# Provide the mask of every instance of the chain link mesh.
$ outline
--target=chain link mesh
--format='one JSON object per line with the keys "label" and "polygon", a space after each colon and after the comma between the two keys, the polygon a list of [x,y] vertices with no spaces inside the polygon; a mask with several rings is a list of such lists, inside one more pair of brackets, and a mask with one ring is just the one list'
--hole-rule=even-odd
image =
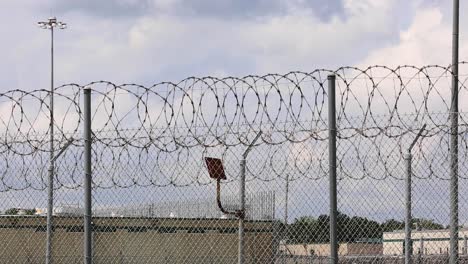
{"label": "chain link mesh", "polygon": [[[426,128],[412,150],[412,256],[416,263],[447,263],[449,255],[450,193],[450,68],[438,66],[388,68],[381,65],[363,69],[345,67],[335,71],[317,70],[310,73],[294,72],[283,75],[248,76],[241,78],[189,78],[177,83],[160,83],[149,87],[133,84],[118,85],[101,81],[85,85],[92,89],[93,131],[92,155],[93,257],[95,263],[238,263],[239,215],[222,213],[217,203],[216,179],[210,178],[204,157],[221,158],[226,179],[220,181],[220,203],[227,212],[240,210],[240,189],[243,155],[259,131],[263,132],[246,157],[245,206],[245,263],[329,263],[330,247],[327,75],[337,74],[337,90],[338,251],[340,263],[404,263],[405,185],[408,148],[424,124]],[[49,92],[42,90],[28,92],[16,90],[0,94],[0,212],[0,263],[44,263],[46,248],[47,181],[49,162]],[[82,263],[84,238],[83,142],[82,85],[70,84],[55,89],[55,154],[72,138],[72,143],[55,162],[52,255],[54,263]],[[467,262],[468,204],[465,195],[468,190],[468,107],[461,103],[459,118],[459,260]],[[467,75],[461,74],[459,99],[462,103],[468,99]],[[467,63],[460,63],[460,73],[466,73]]]}

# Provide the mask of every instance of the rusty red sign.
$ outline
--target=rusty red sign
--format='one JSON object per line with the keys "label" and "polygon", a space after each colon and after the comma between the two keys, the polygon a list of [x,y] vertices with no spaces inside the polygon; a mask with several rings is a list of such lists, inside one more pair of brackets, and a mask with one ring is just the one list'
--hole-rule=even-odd
{"label": "rusty red sign", "polygon": [[226,177],[221,159],[208,157],[205,157],[206,167],[207,165],[208,172],[211,178],[216,179],[221,179],[225,180],[227,178]]}

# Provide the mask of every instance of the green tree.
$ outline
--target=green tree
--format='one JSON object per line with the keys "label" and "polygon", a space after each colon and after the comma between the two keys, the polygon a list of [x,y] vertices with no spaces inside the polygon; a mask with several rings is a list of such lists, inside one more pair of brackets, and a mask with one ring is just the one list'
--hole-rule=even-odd
{"label": "green tree", "polygon": [[[10,208],[6,210],[4,214],[7,215],[18,215],[21,209],[17,208]],[[25,215],[34,215],[36,213],[36,209],[32,208],[34,209],[24,209]]]}
{"label": "green tree", "polygon": [[19,211],[19,209],[17,208],[10,208],[5,211],[5,215],[17,215]]}
{"label": "green tree", "polygon": [[431,230],[444,229],[444,226],[438,223],[431,219],[419,218],[415,218],[417,219],[413,219],[412,224],[413,222],[413,228],[415,228],[424,230]]}
{"label": "green tree", "polygon": [[317,218],[318,224],[317,237],[317,241],[315,242],[322,243],[329,243],[330,239],[329,235],[330,231],[330,217],[327,215],[321,215]]}
{"label": "green tree", "polygon": [[302,244],[315,243],[317,240],[318,220],[312,217],[305,216],[297,219],[290,225],[289,225],[287,230],[288,234],[288,239],[289,243],[298,244]]}
{"label": "green tree", "polygon": [[381,224],[381,231],[384,232],[392,232],[396,230],[400,230],[404,229],[405,225],[406,224],[402,221],[398,221],[394,219],[390,219]]}
{"label": "green tree", "polygon": [[36,213],[36,209],[32,208],[34,209],[26,209],[25,212],[26,215],[34,215]]}
{"label": "green tree", "polygon": [[[351,217],[338,211],[337,218],[338,240],[340,243],[349,242],[364,242],[380,240],[385,232],[391,232],[404,229],[405,225],[404,221],[400,221],[393,219],[389,219],[382,223],[364,217],[356,216]],[[329,243],[330,217],[327,215],[321,215],[316,218],[309,216],[300,217],[287,227],[288,239],[289,243],[301,244],[318,243]],[[417,227],[421,229],[442,229],[445,227],[433,220],[421,218],[419,219],[416,218],[412,220],[413,228]]]}
{"label": "green tree", "polygon": [[[310,217],[302,217],[296,220],[288,227],[289,239],[290,243],[298,243],[302,244],[313,243],[329,243],[330,239],[329,235],[330,225],[330,217],[327,215],[320,215],[317,219]],[[380,226],[378,222],[362,217],[350,217],[344,213],[338,212],[337,216],[338,242],[352,242],[370,239],[381,238]]]}
{"label": "green tree", "polygon": [[382,233],[380,224],[377,222],[364,217],[354,216],[348,220],[346,224],[342,228],[346,230],[342,239],[338,239],[342,242],[348,242],[367,241],[370,239],[377,239],[381,238]]}

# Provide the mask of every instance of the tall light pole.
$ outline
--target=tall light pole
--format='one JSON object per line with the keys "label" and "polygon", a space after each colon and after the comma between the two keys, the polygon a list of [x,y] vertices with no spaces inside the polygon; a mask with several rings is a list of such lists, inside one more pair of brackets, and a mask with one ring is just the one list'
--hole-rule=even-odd
{"label": "tall light pole", "polygon": [[47,235],[46,258],[46,264],[52,263],[52,247],[53,225],[52,219],[53,215],[53,187],[54,165],[54,99],[54,32],[54,28],[64,29],[67,27],[66,23],[60,22],[54,17],[50,17],[47,21],[37,23],[40,28],[50,30],[51,34],[51,72],[50,95],[50,107],[49,105],[50,113],[50,154],[48,174],[48,197],[47,220]]}

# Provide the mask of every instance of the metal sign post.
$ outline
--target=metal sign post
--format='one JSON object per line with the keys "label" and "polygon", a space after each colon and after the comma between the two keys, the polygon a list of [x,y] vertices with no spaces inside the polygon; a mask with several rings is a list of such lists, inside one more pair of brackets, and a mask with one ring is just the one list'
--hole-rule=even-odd
{"label": "metal sign post", "polygon": [[253,146],[260,137],[263,131],[260,131],[256,136],[252,142],[245,151],[242,156],[241,165],[241,172],[239,184],[240,192],[239,191],[240,199],[240,209],[235,211],[228,211],[224,209],[222,205],[220,196],[221,190],[221,186],[220,182],[222,179],[226,179],[226,177],[221,159],[206,157],[205,161],[210,177],[217,180],[217,203],[220,210],[222,213],[233,215],[237,217],[239,221],[239,231],[238,254],[238,264],[245,264],[245,247],[244,249],[245,241],[244,223],[245,217],[245,185],[246,165],[246,161],[247,157]]}

